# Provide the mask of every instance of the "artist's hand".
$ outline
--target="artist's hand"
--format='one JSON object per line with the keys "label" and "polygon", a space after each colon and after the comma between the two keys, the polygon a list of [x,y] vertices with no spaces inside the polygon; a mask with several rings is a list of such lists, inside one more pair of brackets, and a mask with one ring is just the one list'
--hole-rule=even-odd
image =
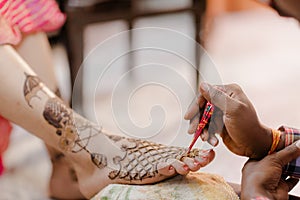
{"label": "artist's hand", "polygon": [[269,1],[263,0],[257,0],[266,4],[267,4],[277,11],[281,16],[292,17],[293,17],[299,21],[300,21],[300,5],[298,0],[267,0]]}
{"label": "artist's hand", "polygon": [[185,116],[185,120],[190,120],[190,127],[188,132],[191,134],[195,132],[206,101],[208,101],[215,105],[215,110],[208,127],[201,136],[202,140],[207,141],[214,146],[218,143],[215,133],[219,133],[222,138],[224,143],[233,153],[252,158],[260,158],[266,155],[270,149],[272,141],[272,136],[271,129],[267,128],[259,122],[255,109],[243,91],[238,85],[234,84],[219,86],[212,86],[203,82],[200,86],[200,95],[194,103],[190,107]]}
{"label": "artist's hand", "polygon": [[298,179],[292,178],[285,179],[282,175],[282,170],[284,166],[293,160],[300,156],[300,140],[280,151],[267,156],[261,160],[257,161],[249,159],[244,166],[242,172],[242,188],[241,199],[249,200],[253,198],[261,196],[266,197],[273,200],[284,200],[288,199],[288,192],[298,183]]}

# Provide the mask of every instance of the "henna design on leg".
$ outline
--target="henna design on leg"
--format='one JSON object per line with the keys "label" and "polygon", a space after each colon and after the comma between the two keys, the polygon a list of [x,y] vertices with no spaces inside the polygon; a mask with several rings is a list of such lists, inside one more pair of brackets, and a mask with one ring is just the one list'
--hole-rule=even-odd
{"label": "henna design on leg", "polygon": [[62,101],[57,98],[50,98],[47,102],[44,110],[43,115],[45,119],[48,123],[56,128],[56,134],[61,137],[59,143],[59,147],[64,151],[72,151],[75,146],[78,139],[78,135],[74,122],[73,115],[71,109],[66,106]]}
{"label": "henna design on leg", "polygon": [[105,155],[97,153],[91,153],[91,158],[94,164],[100,169],[101,169],[107,166],[107,157]]}
{"label": "henna design on leg", "polygon": [[[59,143],[59,146],[61,149],[66,151],[71,149],[74,145],[74,141],[76,140],[76,135],[72,133],[73,131],[72,126],[70,122],[72,122],[70,109],[57,98],[51,98],[46,105],[43,115],[47,122],[56,128],[56,135],[62,136]],[[44,92],[43,88],[43,84],[40,79],[36,76],[25,73],[26,78],[24,83],[23,90],[24,96],[27,103],[31,108],[33,108],[30,102],[34,98],[42,99],[38,96],[38,92]],[[58,153],[52,156],[50,160],[54,163],[61,159],[64,155],[62,153]],[[71,173],[75,170],[70,166],[70,174],[73,181],[77,181],[76,173]],[[55,91],[56,96],[60,96],[60,92],[58,88]],[[61,134],[64,133],[64,135]]]}
{"label": "henna design on leg", "polygon": [[[59,146],[63,151],[71,151],[75,153],[80,151],[84,149],[84,150],[88,151],[86,148],[91,138],[101,133],[101,128],[94,125],[89,122],[77,117],[76,120],[73,116],[73,111],[63,103],[60,99],[56,98],[51,98],[47,100],[43,115],[45,119],[48,123],[56,128],[56,135],[61,136]],[[76,126],[75,124],[76,121]]]}
{"label": "henna design on leg", "polygon": [[59,89],[60,88],[56,88],[54,92],[57,97],[61,97],[61,93]]}
{"label": "henna design on leg", "polygon": [[70,168],[69,169],[69,173],[71,178],[73,182],[78,182],[78,179],[75,171],[73,167],[72,167]]}
{"label": "henna design on leg", "polygon": [[[61,149],[66,151],[70,150],[74,147],[77,136],[73,121],[71,109],[66,106],[62,101],[57,98],[51,98],[47,101],[43,115],[48,123],[56,128],[56,135],[62,136],[60,140],[59,145]],[[25,98],[29,106],[32,108],[30,101],[35,97],[41,99],[37,94],[39,91],[43,92],[43,85],[40,80],[37,76],[31,75],[25,73],[26,79],[24,85],[24,90],[23,88]]]}
{"label": "henna design on leg", "polygon": [[39,78],[36,76],[25,73],[26,77],[26,78],[23,89],[24,94],[25,98],[26,101],[28,105],[32,108],[32,104],[31,106],[30,102],[33,98],[37,98],[40,99],[40,97],[36,94],[40,91],[44,92],[43,91],[42,89],[43,85]]}
{"label": "henna design on leg", "polygon": [[57,129],[56,133],[60,136],[62,135],[62,132],[65,127],[72,124],[73,119],[72,118],[72,114],[70,110],[66,105],[64,105],[62,101],[61,101],[57,98],[50,98],[47,102],[44,110],[43,115],[46,120],[49,124],[53,126]]}
{"label": "henna design on leg", "polygon": [[59,147],[64,151],[71,151],[75,146],[78,139],[78,134],[76,129],[74,123],[73,115],[71,109],[66,106],[62,101],[57,98],[51,98],[47,101],[43,115],[45,119],[48,123],[56,128],[56,134],[60,136],[61,136],[59,143]]}
{"label": "henna design on leg", "polygon": [[53,163],[58,161],[65,157],[66,156],[62,153],[55,153],[57,154],[52,155],[54,156],[50,155],[51,157],[51,162]]}

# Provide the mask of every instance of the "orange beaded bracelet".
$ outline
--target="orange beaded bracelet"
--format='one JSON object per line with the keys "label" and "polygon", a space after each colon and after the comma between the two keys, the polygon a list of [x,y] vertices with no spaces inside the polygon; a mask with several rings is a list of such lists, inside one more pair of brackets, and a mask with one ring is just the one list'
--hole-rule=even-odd
{"label": "orange beaded bracelet", "polygon": [[273,154],[271,153],[275,152],[276,149],[278,145],[280,140],[281,132],[278,130],[276,130],[272,129],[272,139],[273,139],[271,148],[269,152],[267,153],[269,154]]}

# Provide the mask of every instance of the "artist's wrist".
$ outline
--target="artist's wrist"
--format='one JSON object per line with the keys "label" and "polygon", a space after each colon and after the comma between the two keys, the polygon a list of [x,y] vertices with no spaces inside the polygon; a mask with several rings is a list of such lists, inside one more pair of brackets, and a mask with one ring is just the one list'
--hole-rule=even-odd
{"label": "artist's wrist", "polygon": [[253,150],[254,154],[249,157],[255,159],[260,159],[268,155],[268,153],[272,145],[273,138],[272,133],[272,129],[262,124],[261,123],[258,127],[259,128],[253,131],[257,131],[259,137],[257,138],[256,145],[253,145]]}
{"label": "artist's wrist", "polygon": [[280,138],[278,143],[276,147],[273,152],[275,151],[279,151],[286,147],[286,140],[285,142],[286,136],[286,132],[281,129],[276,130],[262,125],[263,128],[265,133],[264,134],[266,135],[264,155],[262,156],[266,156],[266,155],[271,153],[271,149],[274,142],[273,139],[274,141],[273,131],[280,133]]}

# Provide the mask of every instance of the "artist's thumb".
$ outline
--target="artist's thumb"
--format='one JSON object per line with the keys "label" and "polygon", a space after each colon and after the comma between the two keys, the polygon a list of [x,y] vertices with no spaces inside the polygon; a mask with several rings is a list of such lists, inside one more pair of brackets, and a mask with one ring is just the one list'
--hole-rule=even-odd
{"label": "artist's thumb", "polygon": [[274,154],[277,154],[275,155],[279,162],[282,166],[282,167],[284,166],[293,160],[299,157],[300,155],[300,140],[298,140],[298,141],[287,147],[280,151]]}

